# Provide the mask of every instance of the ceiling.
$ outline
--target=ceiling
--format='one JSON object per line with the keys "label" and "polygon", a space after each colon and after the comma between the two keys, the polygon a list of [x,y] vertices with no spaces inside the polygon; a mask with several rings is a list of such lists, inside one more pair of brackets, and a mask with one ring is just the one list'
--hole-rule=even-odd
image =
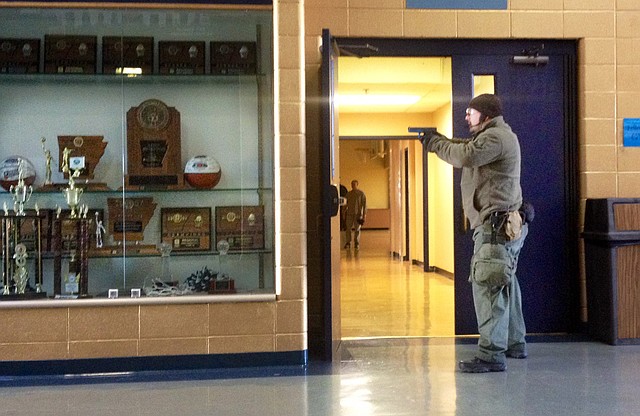
{"label": "ceiling", "polygon": [[[351,105],[339,104],[339,113],[430,113],[445,105],[450,105],[452,92],[451,81],[451,59],[444,57],[370,57],[362,58],[340,56],[338,67],[338,96],[351,95],[362,95],[367,105]],[[386,99],[383,105],[371,105],[373,100],[367,100],[366,95],[372,96],[381,95],[416,95],[418,101],[412,104],[390,105]]]}

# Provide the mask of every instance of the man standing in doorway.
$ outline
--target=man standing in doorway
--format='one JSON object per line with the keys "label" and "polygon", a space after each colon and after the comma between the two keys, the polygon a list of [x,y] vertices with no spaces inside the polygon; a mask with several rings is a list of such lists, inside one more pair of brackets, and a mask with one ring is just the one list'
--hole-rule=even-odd
{"label": "man standing in doorway", "polygon": [[472,136],[470,140],[450,140],[437,133],[423,138],[426,149],[453,166],[462,169],[461,189],[464,212],[473,229],[474,253],[471,262],[470,278],[480,338],[476,355],[473,359],[459,362],[458,367],[463,372],[477,373],[506,370],[506,357],[526,359],[525,325],[522,312],[520,288],[515,274],[519,254],[527,234],[528,227],[519,211],[522,204],[522,194],[520,182],[521,156],[518,138],[503,118],[501,100],[494,94],[483,94],[471,99],[465,117]]}
{"label": "man standing in doorway", "polygon": [[366,206],[366,197],[363,191],[358,188],[359,184],[357,180],[352,180],[351,185],[351,190],[346,195],[347,202],[345,215],[346,239],[345,249],[350,249],[352,237],[352,229],[355,230],[354,242],[355,250],[359,249],[361,227],[365,223],[367,209]]}

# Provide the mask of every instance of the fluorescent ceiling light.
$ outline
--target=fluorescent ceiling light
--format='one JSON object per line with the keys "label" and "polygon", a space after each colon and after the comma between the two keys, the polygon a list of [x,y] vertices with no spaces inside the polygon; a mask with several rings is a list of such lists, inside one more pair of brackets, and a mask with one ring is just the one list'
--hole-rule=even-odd
{"label": "fluorescent ceiling light", "polygon": [[409,105],[414,104],[420,100],[422,96],[414,95],[380,94],[366,94],[346,95],[336,94],[335,97],[336,103],[340,106],[345,106],[349,105],[356,106],[373,106],[396,105]]}

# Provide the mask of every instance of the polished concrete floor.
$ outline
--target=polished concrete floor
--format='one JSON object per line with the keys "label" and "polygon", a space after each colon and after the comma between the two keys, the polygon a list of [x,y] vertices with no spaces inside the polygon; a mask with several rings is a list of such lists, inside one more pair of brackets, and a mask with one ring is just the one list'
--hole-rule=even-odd
{"label": "polished concrete floor", "polygon": [[[508,370],[501,373],[469,374],[456,371],[456,361],[472,357],[476,348],[473,339],[459,339],[445,335],[452,327],[452,304],[435,306],[451,288],[446,279],[422,273],[400,263],[383,264],[373,250],[367,253],[364,239],[358,256],[343,254],[343,267],[349,271],[343,275],[343,312],[347,312],[343,322],[348,338],[343,341],[339,355],[333,363],[311,362],[308,367],[282,367],[200,371],[129,375],[125,374],[95,375],[71,378],[41,379],[34,384],[17,379],[13,386],[0,376],[0,416],[32,415],[187,416],[212,415],[306,416],[467,415],[554,415],[640,415],[640,346],[612,346],[577,337],[571,339],[560,337],[563,342],[534,342],[529,344],[529,359],[508,361]],[[378,268],[388,281],[383,284],[361,276],[368,268]],[[381,301],[367,302],[362,298],[376,299],[375,293],[394,299],[391,310]],[[416,295],[401,292],[402,287],[415,291]],[[422,274],[422,285],[413,281]],[[395,332],[394,322],[403,330]]]}
{"label": "polished concrete floor", "polygon": [[455,372],[456,360],[473,355],[476,346],[455,343],[452,339],[404,339],[345,340],[340,361],[332,365],[313,363],[306,369],[261,369],[209,374],[210,378],[194,377],[168,381],[110,382],[46,386],[0,387],[0,416],[30,415],[160,416],[241,415],[282,416],[343,415],[347,416],[392,415],[536,415],[636,415],[640,413],[640,346],[610,346],[595,342],[539,343],[530,344],[530,357],[525,360],[508,360],[508,371],[502,373],[472,374]]}

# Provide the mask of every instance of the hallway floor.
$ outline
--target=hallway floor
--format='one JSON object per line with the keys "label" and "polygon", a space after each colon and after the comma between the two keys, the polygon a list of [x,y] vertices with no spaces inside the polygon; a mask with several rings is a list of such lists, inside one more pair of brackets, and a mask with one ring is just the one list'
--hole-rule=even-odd
{"label": "hallway floor", "polygon": [[217,415],[301,416],[472,415],[513,416],[522,415],[631,415],[640,413],[640,346],[611,346],[593,342],[535,343],[529,345],[530,357],[524,360],[508,360],[508,371],[502,373],[470,374],[455,372],[456,361],[473,355],[476,346],[456,344],[453,339],[380,339],[343,341],[341,361],[334,364],[312,363],[307,370],[280,368],[182,373],[182,379],[172,379],[168,374],[156,379],[133,382],[121,375],[119,382],[100,382],[86,380],[83,384],[13,387],[0,387],[0,416],[74,415],[109,416],[188,416]]}
{"label": "hallway floor", "polygon": [[376,233],[363,235],[362,248],[358,254],[343,252],[343,330],[349,337],[342,342],[339,355],[333,363],[311,362],[308,367],[274,367],[151,373],[66,376],[28,380],[0,376],[0,416],[77,416],[190,416],[213,415],[301,416],[480,415],[504,416],[575,415],[632,415],[640,412],[640,345],[612,346],[579,338],[559,337],[565,342],[529,342],[529,358],[522,360],[509,359],[507,372],[470,375],[456,371],[457,361],[473,357],[476,348],[474,339],[462,339],[445,335],[453,332],[452,281],[444,277],[421,271],[419,267],[381,259]]}
{"label": "hallway floor", "polygon": [[425,273],[421,266],[390,257],[389,232],[385,230],[364,230],[361,236],[360,250],[342,250],[341,261],[341,292],[342,338],[398,337],[443,336],[454,336],[454,288],[452,279],[435,273]]}

